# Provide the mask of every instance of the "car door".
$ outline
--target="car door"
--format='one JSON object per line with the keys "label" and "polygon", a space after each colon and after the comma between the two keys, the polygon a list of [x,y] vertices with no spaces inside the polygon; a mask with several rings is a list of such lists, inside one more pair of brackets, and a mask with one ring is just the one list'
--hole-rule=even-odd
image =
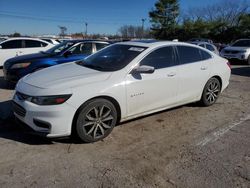
{"label": "car door", "polygon": [[58,64],[70,62],[81,60],[88,56],[89,55],[93,53],[93,50],[92,43],[78,43],[69,49],[60,56],[56,58],[56,63]]}
{"label": "car door", "polygon": [[23,55],[28,54],[37,53],[37,52],[45,50],[48,45],[47,43],[40,41],[30,39],[26,39],[25,41],[24,39],[24,48],[22,48],[22,49],[19,53],[19,55]]}
{"label": "car door", "polygon": [[185,103],[190,102],[196,100],[200,95],[203,89],[205,84],[209,78],[210,74],[210,60],[212,57],[210,54],[203,50],[202,49],[190,46],[176,46],[180,66],[179,67],[179,75],[180,83],[178,93],[179,93],[178,98],[181,103]]}
{"label": "car door", "polygon": [[4,62],[10,58],[12,58],[16,56],[18,56],[19,51],[22,50],[22,40],[18,40],[20,39],[16,40],[10,40],[2,42],[0,46],[0,66],[3,66]]}
{"label": "car door", "polygon": [[147,112],[170,106],[176,103],[178,86],[179,82],[178,69],[175,53],[173,47],[167,46],[155,50],[145,57],[139,64],[139,66],[145,65],[154,67],[155,69],[154,73],[150,74],[139,74],[129,73],[126,78],[126,83],[129,83],[126,85],[127,99],[127,110],[128,116],[130,116]]}

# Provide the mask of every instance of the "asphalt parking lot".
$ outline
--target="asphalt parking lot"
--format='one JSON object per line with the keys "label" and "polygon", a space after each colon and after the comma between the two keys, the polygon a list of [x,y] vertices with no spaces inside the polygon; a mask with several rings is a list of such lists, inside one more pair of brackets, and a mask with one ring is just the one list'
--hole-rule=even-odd
{"label": "asphalt parking lot", "polygon": [[0,187],[106,187],[207,187],[250,187],[250,76],[250,66],[233,66],[230,85],[222,95],[214,106],[203,108],[196,104],[192,104],[165,111],[122,124],[116,127],[108,138],[102,141],[91,144],[77,144],[68,139],[62,140],[49,140],[24,133],[14,121],[10,108],[10,103],[13,93],[13,86],[8,86],[3,79],[1,69],[0,73]]}

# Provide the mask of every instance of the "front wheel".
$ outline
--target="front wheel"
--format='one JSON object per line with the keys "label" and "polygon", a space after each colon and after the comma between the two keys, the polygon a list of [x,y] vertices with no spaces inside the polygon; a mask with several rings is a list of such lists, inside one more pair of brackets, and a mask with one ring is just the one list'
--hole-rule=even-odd
{"label": "front wheel", "polygon": [[202,94],[201,101],[200,101],[203,106],[210,106],[214,104],[217,100],[221,91],[221,85],[220,81],[216,78],[212,77],[214,78],[209,79],[205,86]]}
{"label": "front wheel", "polygon": [[114,105],[109,101],[105,99],[95,99],[91,101],[90,101],[83,105],[78,114],[77,120],[76,123],[76,133],[77,135],[82,141],[90,143],[91,142],[95,142],[99,140],[103,139],[110,134],[117,122],[117,111]]}

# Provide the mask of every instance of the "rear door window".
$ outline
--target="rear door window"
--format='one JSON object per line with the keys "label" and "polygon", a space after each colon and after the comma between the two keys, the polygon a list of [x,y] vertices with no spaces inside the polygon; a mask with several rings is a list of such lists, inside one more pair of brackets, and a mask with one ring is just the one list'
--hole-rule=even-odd
{"label": "rear door window", "polygon": [[84,54],[89,55],[93,53],[92,43],[84,43],[81,45],[81,49],[80,49],[82,54]]}
{"label": "rear door window", "polygon": [[187,46],[177,46],[178,53],[180,64],[187,64],[201,61],[203,60],[202,56],[200,52],[200,49],[198,48]]}
{"label": "rear door window", "polygon": [[96,47],[97,52],[98,51],[101,50],[101,49],[106,47],[107,46],[109,45],[105,43],[95,43]]}
{"label": "rear door window", "polygon": [[47,46],[47,43],[41,42],[42,41],[30,40],[25,40],[25,48],[32,48],[43,47]]}

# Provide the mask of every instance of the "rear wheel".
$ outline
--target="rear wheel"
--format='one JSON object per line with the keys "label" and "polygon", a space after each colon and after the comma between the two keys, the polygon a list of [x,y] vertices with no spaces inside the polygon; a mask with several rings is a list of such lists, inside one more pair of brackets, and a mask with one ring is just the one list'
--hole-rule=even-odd
{"label": "rear wheel", "polygon": [[221,91],[221,85],[220,81],[216,78],[212,77],[214,78],[209,79],[209,80],[206,84],[204,88],[201,100],[201,104],[205,106],[209,106],[214,104],[217,100]]}
{"label": "rear wheel", "polygon": [[77,135],[82,141],[87,142],[95,142],[99,140],[103,139],[110,134],[117,122],[117,111],[114,105],[109,101],[105,99],[95,99],[93,100],[88,102],[81,108],[77,118],[76,125],[76,133]]}
{"label": "rear wheel", "polygon": [[247,61],[247,64],[250,65],[250,54]]}

